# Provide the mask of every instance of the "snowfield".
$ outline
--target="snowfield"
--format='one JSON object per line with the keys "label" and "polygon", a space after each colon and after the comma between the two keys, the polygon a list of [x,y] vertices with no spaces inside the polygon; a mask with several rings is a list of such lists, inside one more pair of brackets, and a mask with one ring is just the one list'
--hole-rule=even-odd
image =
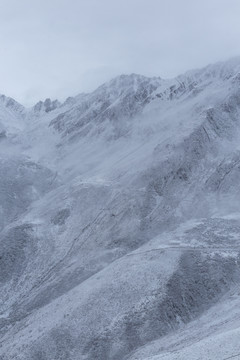
{"label": "snowfield", "polygon": [[203,69],[191,71],[174,79],[149,78],[136,74],[122,75],[103,85],[90,94],[81,94],[62,103],[48,99],[27,110],[11,98],[0,96],[0,360],[223,360],[240,358],[240,139],[240,58],[223,63],[210,65]]}

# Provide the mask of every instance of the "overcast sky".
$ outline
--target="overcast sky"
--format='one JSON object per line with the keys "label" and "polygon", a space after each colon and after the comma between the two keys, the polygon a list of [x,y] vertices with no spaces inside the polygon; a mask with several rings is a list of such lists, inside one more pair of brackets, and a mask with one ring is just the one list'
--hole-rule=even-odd
{"label": "overcast sky", "polygon": [[0,0],[0,92],[13,97],[27,106],[47,97],[63,99],[81,92],[93,90],[98,85],[121,73],[139,73],[150,76],[173,77],[189,69],[201,67],[213,62],[240,55],[240,0]]}

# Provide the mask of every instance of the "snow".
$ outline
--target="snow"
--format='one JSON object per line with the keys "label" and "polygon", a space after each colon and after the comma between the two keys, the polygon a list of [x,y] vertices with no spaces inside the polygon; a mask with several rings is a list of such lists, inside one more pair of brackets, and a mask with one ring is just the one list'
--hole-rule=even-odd
{"label": "snow", "polygon": [[240,126],[239,78],[240,60],[235,59],[228,62],[211,65],[203,69],[191,71],[174,79],[149,78],[136,74],[122,75],[101,86],[91,94],[81,94],[62,103],[48,99],[27,110],[11,99],[0,97],[0,181],[1,226],[0,247],[0,357],[4,360],[57,360],[61,359],[80,360],[156,360],[197,359],[224,360],[239,356],[239,310],[240,194],[239,190],[240,172],[239,132]]}

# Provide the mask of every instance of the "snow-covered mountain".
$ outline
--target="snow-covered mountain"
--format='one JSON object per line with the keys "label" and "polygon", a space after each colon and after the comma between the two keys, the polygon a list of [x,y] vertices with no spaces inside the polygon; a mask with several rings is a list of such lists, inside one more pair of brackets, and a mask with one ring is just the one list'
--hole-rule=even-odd
{"label": "snow-covered mountain", "polygon": [[124,359],[159,360],[194,360],[201,359],[222,360],[239,356],[240,314],[239,308],[240,254],[240,59],[234,59],[227,62],[210,65],[203,69],[191,71],[174,79],[149,78],[136,74],[122,75],[103,85],[91,93],[69,98],[63,103],[48,99],[27,110],[10,98],[0,97],[0,288],[0,360],[120,360]]}

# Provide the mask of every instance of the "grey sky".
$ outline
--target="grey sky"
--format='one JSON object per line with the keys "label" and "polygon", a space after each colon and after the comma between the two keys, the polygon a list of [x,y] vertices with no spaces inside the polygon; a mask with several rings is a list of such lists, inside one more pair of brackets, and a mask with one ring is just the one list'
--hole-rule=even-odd
{"label": "grey sky", "polygon": [[47,97],[63,99],[68,96],[93,89],[101,83],[121,73],[139,73],[151,76],[172,77],[189,69],[203,66],[209,63],[240,55],[239,41],[240,37],[240,0],[92,0],[0,0],[0,92],[13,97],[27,106]]}

